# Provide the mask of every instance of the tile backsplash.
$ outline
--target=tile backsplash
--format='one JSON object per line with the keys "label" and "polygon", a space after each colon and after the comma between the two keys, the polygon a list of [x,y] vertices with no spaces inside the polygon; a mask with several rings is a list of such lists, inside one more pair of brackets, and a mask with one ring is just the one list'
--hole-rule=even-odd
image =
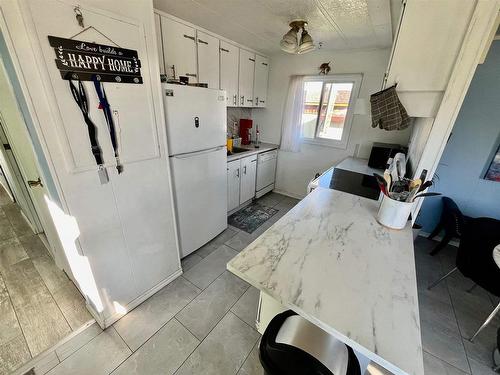
{"label": "tile backsplash", "polygon": [[250,108],[242,108],[228,107],[227,110],[227,125],[228,129],[231,129],[233,123],[236,122],[239,124],[239,119],[243,118],[247,119],[251,119],[252,117],[252,109]]}

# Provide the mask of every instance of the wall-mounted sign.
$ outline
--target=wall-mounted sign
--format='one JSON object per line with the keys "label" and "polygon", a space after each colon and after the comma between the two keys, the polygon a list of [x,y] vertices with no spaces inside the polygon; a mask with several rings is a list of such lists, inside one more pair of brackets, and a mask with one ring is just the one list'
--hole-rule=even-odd
{"label": "wall-mounted sign", "polygon": [[91,81],[94,76],[98,76],[98,80],[102,82],[128,83],[143,84],[140,69],[141,65],[138,56],[137,51],[133,50],[120,48],[113,46],[92,43],[71,39],[48,36],[49,42],[54,49],[56,56],[55,61],[63,79],[70,80]]}

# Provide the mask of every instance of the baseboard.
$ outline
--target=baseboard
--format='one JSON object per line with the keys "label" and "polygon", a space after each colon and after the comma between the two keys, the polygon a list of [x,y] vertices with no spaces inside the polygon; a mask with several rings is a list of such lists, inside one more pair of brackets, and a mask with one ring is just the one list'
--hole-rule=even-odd
{"label": "baseboard", "polygon": [[[173,274],[139,296],[123,307],[129,312],[146,300],[161,289],[170,283],[178,277],[183,274],[182,268],[181,268]],[[104,318],[97,312],[94,309],[91,305],[87,305],[89,311],[101,328],[104,329],[110,326],[121,318],[126,315],[118,313],[113,314],[109,317]]]}
{"label": "baseboard", "polygon": [[[456,246],[454,247],[459,247],[459,240],[455,239],[451,239],[453,240],[450,240],[449,245]],[[419,234],[419,236],[421,236],[427,238],[430,236],[430,233],[425,232],[421,231]],[[435,240],[439,242],[442,241],[443,237],[439,235],[434,237],[434,241]]]}
{"label": "baseboard", "polygon": [[301,196],[282,190],[278,189],[274,189],[273,192],[290,197],[296,199],[302,200],[305,196]]}

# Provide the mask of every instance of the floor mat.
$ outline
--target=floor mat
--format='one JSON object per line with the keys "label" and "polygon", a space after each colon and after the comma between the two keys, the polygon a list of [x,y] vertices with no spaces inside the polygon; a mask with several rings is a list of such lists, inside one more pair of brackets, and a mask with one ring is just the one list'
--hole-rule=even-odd
{"label": "floor mat", "polygon": [[229,216],[228,220],[229,224],[235,227],[248,233],[252,233],[259,227],[272,217],[279,210],[265,206],[258,203],[253,203],[245,207]]}

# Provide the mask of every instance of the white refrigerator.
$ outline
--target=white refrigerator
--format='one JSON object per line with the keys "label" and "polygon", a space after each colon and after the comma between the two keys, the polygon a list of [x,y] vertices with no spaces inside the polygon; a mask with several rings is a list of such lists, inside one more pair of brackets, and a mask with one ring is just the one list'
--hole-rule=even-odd
{"label": "white refrigerator", "polygon": [[165,107],[168,149],[173,183],[177,222],[180,244],[181,258],[185,257],[211,240],[227,227],[227,191],[226,110],[225,91],[163,83],[162,90]]}

